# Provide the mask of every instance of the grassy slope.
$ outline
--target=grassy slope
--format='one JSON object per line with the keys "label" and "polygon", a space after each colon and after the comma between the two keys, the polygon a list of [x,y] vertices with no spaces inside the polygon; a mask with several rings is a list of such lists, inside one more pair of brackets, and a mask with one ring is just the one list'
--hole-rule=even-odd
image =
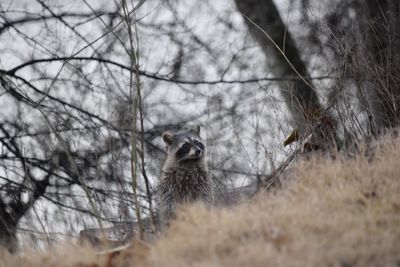
{"label": "grassy slope", "polygon": [[[400,261],[400,139],[382,142],[378,145],[373,160],[362,157],[351,159],[326,160],[316,159],[297,164],[295,173],[296,178],[284,185],[283,189],[278,192],[261,195],[256,199],[232,209],[214,210],[210,211],[200,206],[187,207],[165,235],[148,248],[141,247],[135,254],[135,266],[303,266],[396,266]],[[107,266],[106,260],[95,256],[93,251],[82,252],[75,248],[58,250],[50,255],[26,255],[22,257],[1,257],[0,266],[26,266],[27,261],[32,266],[76,266],[82,256],[83,266]],[[125,260],[133,255],[131,251],[124,254]]]}

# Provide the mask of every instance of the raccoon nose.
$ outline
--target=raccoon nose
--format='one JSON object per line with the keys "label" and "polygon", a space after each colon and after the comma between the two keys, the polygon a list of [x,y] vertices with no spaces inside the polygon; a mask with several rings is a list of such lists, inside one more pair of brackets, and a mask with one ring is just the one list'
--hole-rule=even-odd
{"label": "raccoon nose", "polygon": [[196,156],[199,156],[201,154],[201,150],[196,150],[195,153]]}

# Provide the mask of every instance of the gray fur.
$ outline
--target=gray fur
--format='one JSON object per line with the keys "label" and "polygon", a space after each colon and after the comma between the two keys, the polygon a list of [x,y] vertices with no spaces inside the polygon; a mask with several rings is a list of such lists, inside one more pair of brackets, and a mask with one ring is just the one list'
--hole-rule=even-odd
{"label": "gray fur", "polygon": [[[205,203],[212,203],[212,191],[211,180],[209,176],[206,158],[205,144],[199,135],[200,131],[199,126],[194,128],[176,133],[165,132],[162,136],[167,148],[167,156],[163,166],[158,189],[159,202],[160,222],[162,227],[168,225],[168,223],[175,215],[177,209],[184,203],[191,203],[197,201],[201,201]],[[185,142],[191,144],[190,151],[180,158],[177,157],[177,152]],[[195,144],[201,142],[204,146],[202,149]]]}

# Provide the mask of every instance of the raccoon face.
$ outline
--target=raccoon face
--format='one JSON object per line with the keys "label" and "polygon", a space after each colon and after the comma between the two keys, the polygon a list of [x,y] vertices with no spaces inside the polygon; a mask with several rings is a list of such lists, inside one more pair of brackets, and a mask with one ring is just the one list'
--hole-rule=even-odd
{"label": "raccoon face", "polygon": [[201,138],[199,134],[200,130],[199,126],[193,128],[188,130],[175,133],[168,132],[164,132],[162,136],[165,143],[166,143],[169,157],[173,155],[178,162],[185,161],[202,159],[204,157],[205,149],[204,141]]}

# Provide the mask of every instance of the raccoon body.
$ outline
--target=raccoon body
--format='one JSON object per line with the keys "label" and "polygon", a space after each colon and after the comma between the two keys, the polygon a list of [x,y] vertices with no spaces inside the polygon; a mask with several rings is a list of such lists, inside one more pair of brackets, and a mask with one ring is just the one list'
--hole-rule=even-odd
{"label": "raccoon body", "polygon": [[212,188],[207,166],[206,157],[205,144],[199,135],[200,131],[200,127],[198,126],[191,129],[175,133],[167,132],[163,133],[162,137],[166,145],[167,151],[167,157],[162,169],[158,190],[160,219],[161,227],[166,226],[175,215],[176,210],[183,204],[197,201],[201,201],[205,203],[212,203]]}

